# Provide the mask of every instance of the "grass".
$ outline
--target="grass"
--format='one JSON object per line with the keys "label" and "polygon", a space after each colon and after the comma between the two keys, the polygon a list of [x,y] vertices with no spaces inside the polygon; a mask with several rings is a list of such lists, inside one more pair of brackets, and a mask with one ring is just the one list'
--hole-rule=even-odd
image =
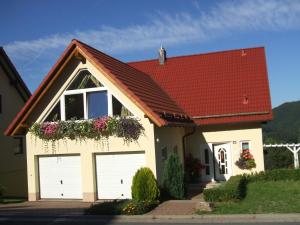
{"label": "grass", "polygon": [[[271,213],[300,213],[300,181],[271,181],[265,182],[261,181],[259,182],[252,182],[247,185],[247,193],[246,197],[242,200],[237,202],[227,202],[215,203],[212,214],[248,214]],[[199,214],[203,214],[203,212],[199,212]]]}
{"label": "grass", "polygon": [[26,199],[22,198],[4,198],[6,197],[2,198],[0,196],[0,204],[8,204],[21,203],[26,201]]}

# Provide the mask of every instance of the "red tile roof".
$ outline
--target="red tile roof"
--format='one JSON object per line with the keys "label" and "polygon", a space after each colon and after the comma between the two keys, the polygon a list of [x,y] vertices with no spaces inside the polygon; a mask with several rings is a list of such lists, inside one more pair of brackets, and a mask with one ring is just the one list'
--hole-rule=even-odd
{"label": "red tile roof", "polygon": [[168,123],[167,118],[162,119],[160,118],[162,114],[166,114],[175,115],[178,117],[182,116],[184,120],[188,117],[184,111],[177,105],[174,100],[170,98],[166,92],[148,75],[143,72],[132,67],[127,64],[116,59],[103,53],[98,50],[91,47],[79,41],[75,41],[76,45],[86,54],[88,58],[92,59],[100,69],[105,71],[104,75],[107,74],[107,78],[112,80],[118,87],[123,89],[125,93],[134,101],[140,105],[142,109],[150,114],[155,117],[161,124],[156,125],[167,125]]}
{"label": "red tile roof", "polygon": [[265,53],[263,46],[258,48],[254,48],[234,50],[194,55],[168,58],[164,65],[160,65],[157,59],[137,62],[132,62],[128,64],[146,73],[161,86],[196,123],[201,125],[258,121],[267,121],[272,119],[272,113],[266,64]]}
{"label": "red tile roof", "polygon": [[255,48],[186,56],[168,58],[164,65],[159,65],[158,60],[152,60],[128,63],[124,63],[93,48],[77,40],[73,40],[53,67],[40,85],[4,133],[8,136],[17,134],[26,127],[26,121],[34,107],[39,103],[48,89],[59,75],[60,70],[72,55],[77,51],[90,61],[112,82],[119,88],[159,127],[173,123],[190,123],[192,118],[196,123],[201,125],[244,122],[259,121],[266,121],[272,119],[272,114],[267,72],[264,48]]}

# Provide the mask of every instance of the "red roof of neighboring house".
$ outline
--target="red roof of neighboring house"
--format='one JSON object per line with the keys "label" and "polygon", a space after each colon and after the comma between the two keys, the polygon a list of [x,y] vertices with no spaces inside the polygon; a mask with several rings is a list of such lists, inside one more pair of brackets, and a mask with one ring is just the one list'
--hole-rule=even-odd
{"label": "red roof of neighboring house", "polygon": [[159,65],[158,60],[124,63],[93,48],[77,40],[73,40],[34,93],[4,133],[8,135],[15,135],[26,126],[26,121],[31,112],[58,76],[61,69],[72,55],[78,52],[86,58],[126,95],[158,126],[162,126],[174,123],[191,123],[190,117],[199,125],[230,123],[258,121],[266,121],[272,119],[272,114],[268,81],[264,48],[255,48],[186,56],[168,58],[164,65]]}
{"label": "red roof of neighboring house", "polygon": [[157,59],[137,62],[132,62],[128,64],[146,73],[161,86],[196,123],[201,125],[259,121],[267,121],[272,119],[272,112],[266,63],[264,47],[258,48],[251,48],[186,56],[172,57],[167,59],[164,65],[160,65]]}

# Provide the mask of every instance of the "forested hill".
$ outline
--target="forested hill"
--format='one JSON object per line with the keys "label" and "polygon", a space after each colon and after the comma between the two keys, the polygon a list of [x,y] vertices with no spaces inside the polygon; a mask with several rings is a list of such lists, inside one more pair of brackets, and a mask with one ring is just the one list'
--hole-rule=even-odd
{"label": "forested hill", "polygon": [[273,117],[274,117],[273,121],[267,123],[267,124],[263,125],[264,143],[273,143],[277,142],[277,143],[281,142],[286,143],[295,143],[300,142],[300,100],[295,102],[291,102],[285,103],[273,109]]}

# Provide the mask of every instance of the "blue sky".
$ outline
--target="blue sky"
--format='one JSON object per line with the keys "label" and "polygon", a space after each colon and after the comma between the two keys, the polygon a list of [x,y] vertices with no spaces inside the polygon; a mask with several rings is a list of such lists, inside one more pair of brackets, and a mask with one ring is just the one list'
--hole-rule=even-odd
{"label": "blue sky", "polygon": [[170,1],[152,0],[130,0],[126,1],[108,0],[84,0],[50,0],[46,1],[34,0],[20,1],[14,0],[0,1],[0,8],[3,9],[0,15],[0,44],[7,52],[31,91],[34,91],[68,44],[72,38],[77,38],[123,61],[134,61],[157,57],[157,51],[161,44],[167,49],[168,56],[192,54],[231,49],[264,46],[266,50],[272,101],[273,106],[277,106],[286,101],[300,100],[300,92],[298,87],[300,83],[300,0],[237,0],[233,1],[175,0]]}

